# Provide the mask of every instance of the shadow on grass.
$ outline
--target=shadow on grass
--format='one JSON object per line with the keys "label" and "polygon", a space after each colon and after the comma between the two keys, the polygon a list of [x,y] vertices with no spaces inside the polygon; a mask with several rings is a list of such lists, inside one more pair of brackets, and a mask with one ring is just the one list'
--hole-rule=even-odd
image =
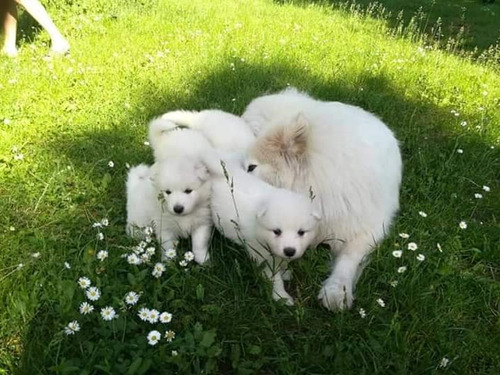
{"label": "shadow on grass", "polygon": [[[413,1],[401,0],[354,0],[350,1],[342,0],[274,0],[280,4],[295,4],[301,6],[306,6],[312,3],[327,4],[335,8],[345,9],[351,6],[355,6],[364,13],[377,18],[382,16],[380,5],[391,14],[384,14],[383,18],[387,20],[389,26],[394,29],[398,29],[403,25],[408,26],[413,18],[418,30],[430,35],[434,35],[442,41],[460,38],[458,48],[478,54],[485,50],[500,38],[499,20],[500,14],[500,2],[475,0],[439,1],[431,0],[417,0]],[[438,37],[436,30],[438,19],[442,19],[440,30],[443,35]]]}
{"label": "shadow on grass", "polygon": [[[465,203],[453,196],[455,184],[495,177],[492,170],[487,177],[481,164],[486,153],[495,161],[490,167],[499,168],[500,152],[492,149],[473,131],[466,138],[449,126],[451,116],[448,111],[425,101],[417,102],[406,99],[402,91],[383,76],[358,76],[355,87],[335,79],[326,80],[308,73],[294,65],[244,65],[235,72],[228,68],[220,68],[203,77],[194,77],[195,89],[182,97],[164,93],[149,83],[134,105],[143,110],[126,114],[121,123],[108,129],[82,132],[78,134],[56,136],[49,149],[68,158],[91,179],[99,180],[109,171],[105,164],[95,167],[97,161],[112,158],[117,167],[108,187],[98,195],[104,205],[115,205],[114,214],[122,228],[125,223],[125,202],[124,183],[126,176],[125,163],[152,162],[151,151],[141,145],[146,135],[146,128],[131,128],[138,118],[148,119],[174,108],[194,109],[219,108],[239,114],[251,99],[264,93],[277,91],[289,84],[304,90],[323,100],[346,102],[360,106],[380,116],[395,132],[401,143],[405,168],[401,197],[402,207],[398,221],[405,220],[407,225],[413,223],[409,210],[415,208],[415,202],[436,212]],[[277,373],[286,369],[292,373],[348,373],[385,373],[424,372],[435,365],[430,354],[414,359],[403,346],[398,353],[384,349],[385,333],[377,332],[366,341],[363,325],[354,315],[334,314],[319,307],[315,297],[321,283],[328,273],[327,256],[319,250],[307,252],[305,261],[294,263],[295,278],[288,290],[297,297],[301,310],[292,310],[270,303],[257,304],[268,292],[255,276],[244,255],[221,244],[220,239],[215,242],[218,251],[213,257],[213,265],[200,275],[209,303],[220,307],[220,314],[211,317],[210,325],[217,328],[218,339],[225,344],[219,366],[230,372],[234,345],[242,350],[247,343],[258,343],[265,355],[253,370]],[[47,329],[45,314],[40,310],[34,317],[24,341],[23,373],[37,373],[33,370],[53,365],[53,356],[47,350],[54,324]],[[388,286],[379,276],[387,267],[381,262],[374,262],[365,271],[358,285],[358,300],[365,306],[377,290],[387,290]],[[442,222],[437,214],[427,219],[434,225],[434,241],[444,241],[457,223]],[[436,317],[428,321],[420,334],[425,336],[444,331],[443,321],[434,310]],[[475,215],[475,219],[487,218],[500,210],[500,202],[496,202]],[[471,265],[481,261],[499,262],[492,252],[485,252],[471,261]],[[430,274],[419,282],[427,287],[433,282],[441,282],[442,275]],[[457,145],[467,150],[468,157],[455,162]],[[471,240],[478,249],[483,247],[482,234],[471,234]],[[486,352],[490,348],[477,338],[478,350]],[[465,114],[470,122],[480,121],[476,114]],[[492,241],[500,241],[499,235],[491,227]],[[404,309],[421,309],[416,302]],[[244,266],[238,270],[234,263],[235,259]],[[388,244],[380,245],[388,253]],[[246,360],[252,361],[252,356],[246,353]],[[298,311],[303,311],[305,315],[299,318]],[[451,340],[444,336],[436,340]],[[472,358],[479,364],[481,358]],[[491,366],[500,366],[492,360]]]}

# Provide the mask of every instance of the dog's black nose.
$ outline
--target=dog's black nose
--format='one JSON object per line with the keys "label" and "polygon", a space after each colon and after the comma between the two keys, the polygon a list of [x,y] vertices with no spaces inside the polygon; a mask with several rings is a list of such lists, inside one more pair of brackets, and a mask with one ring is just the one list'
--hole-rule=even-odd
{"label": "dog's black nose", "polygon": [[173,209],[175,213],[180,214],[184,211],[184,207],[180,205],[175,205]]}
{"label": "dog's black nose", "polygon": [[287,247],[283,249],[285,256],[291,257],[295,255],[296,251],[296,249],[291,247]]}

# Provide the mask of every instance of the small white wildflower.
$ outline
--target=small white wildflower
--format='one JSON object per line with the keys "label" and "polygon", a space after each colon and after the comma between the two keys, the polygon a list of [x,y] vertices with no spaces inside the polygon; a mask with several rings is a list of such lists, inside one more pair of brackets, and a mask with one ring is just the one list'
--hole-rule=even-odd
{"label": "small white wildflower", "polygon": [[104,240],[104,234],[101,232],[100,231],[97,235],[98,240],[102,240],[100,241]]}
{"label": "small white wildflower", "polygon": [[401,258],[402,254],[402,250],[396,250],[392,252],[392,255],[397,258]]}
{"label": "small white wildflower", "polygon": [[164,254],[167,259],[171,260],[175,258],[177,254],[176,255],[176,250],[174,248],[170,248],[165,251],[165,254]]}
{"label": "small white wildflower", "polygon": [[152,242],[152,238],[151,235],[146,235],[145,238],[145,240],[148,244]]}
{"label": "small white wildflower", "polygon": [[130,169],[130,167],[131,167],[129,163],[125,163],[125,167],[128,169]]}
{"label": "small white wildflower", "polygon": [[425,260],[425,256],[422,254],[418,254],[416,258],[418,261],[423,262]]}
{"label": "small white wildflower", "polygon": [[459,224],[459,227],[462,229],[466,229],[467,227],[467,223],[465,221],[461,221]]}
{"label": "small white wildflower", "polygon": [[15,227],[14,226],[10,226],[9,229],[11,231],[15,231]]}
{"label": "small white wildflower", "polygon": [[138,246],[142,249],[145,249],[147,246],[147,242],[145,241],[141,241]]}
{"label": "small white wildflower", "polygon": [[438,242],[437,245],[436,244],[438,250],[442,253],[443,251],[441,246]]}
{"label": "small white wildflower", "polygon": [[425,218],[428,216],[427,213],[426,213],[423,211],[419,211],[419,215]]}
{"label": "small white wildflower", "polygon": [[188,263],[186,260],[183,260],[179,262],[179,265],[182,267],[187,267]]}
{"label": "small white wildflower", "polygon": [[159,311],[155,309],[151,309],[153,310],[149,310],[149,314],[147,319],[149,323],[153,324],[158,322],[159,318]]}
{"label": "small white wildflower", "polygon": [[457,149],[456,152],[460,154],[463,154],[464,153],[463,149]]}
{"label": "small white wildflower", "polygon": [[474,196],[476,199],[482,199],[483,197],[483,195],[479,193],[475,193]]}
{"label": "small white wildflower", "polygon": [[153,346],[157,344],[160,341],[161,337],[161,333],[155,330],[152,331],[151,330],[147,336],[148,342],[148,344]]}
{"label": "small white wildflower", "polygon": [[460,125],[463,127],[467,126],[467,121],[461,121]]}
{"label": "small white wildflower", "polygon": [[138,302],[139,298],[139,294],[136,293],[136,292],[130,291],[132,292],[127,293],[125,297],[125,300],[126,304],[130,305],[134,305]]}
{"label": "small white wildflower", "polygon": [[94,307],[90,304],[88,302],[84,302],[80,305],[79,309],[80,313],[84,315],[86,315],[90,313],[94,310]]}
{"label": "small white wildflower", "polygon": [[174,356],[178,356],[178,352],[176,350],[172,350],[171,355]]}
{"label": "small white wildflower", "polygon": [[360,317],[364,319],[366,316],[367,315],[364,309],[362,308],[359,309],[359,315],[362,316]]}
{"label": "small white wildflower", "polygon": [[71,269],[71,267],[69,263],[68,262],[64,262],[64,265],[66,269]]}
{"label": "small white wildflower", "polygon": [[19,263],[17,267],[18,270],[24,267],[24,264],[23,263]]}
{"label": "small white wildflower", "polygon": [[188,262],[192,262],[190,261],[194,260],[194,253],[191,251],[189,251],[184,254],[184,259]]}
{"label": "small white wildflower", "polygon": [[146,146],[150,146],[150,142],[149,141],[145,141],[142,143]]}
{"label": "small white wildflower", "polygon": [[91,284],[90,280],[86,277],[80,277],[77,282],[79,286],[83,289],[85,289],[91,285]]}
{"label": "small white wildflower", "polygon": [[143,263],[148,263],[150,261],[150,257],[152,256],[148,255],[150,254],[145,253],[141,254],[140,258]]}
{"label": "small white wildflower", "polygon": [[384,303],[383,299],[379,298],[375,301],[382,307],[385,307],[385,301]]}
{"label": "small white wildflower", "polygon": [[4,117],[3,122],[5,125],[9,125],[11,124],[11,120],[7,118],[5,118]]}
{"label": "small white wildflower", "polygon": [[490,192],[490,187],[489,187],[485,185],[483,185],[482,188],[485,192]]}
{"label": "small white wildflower", "polygon": [[151,236],[153,233],[153,229],[150,227],[145,227],[144,229],[144,233],[147,235]]}
{"label": "small white wildflower", "polygon": [[102,224],[100,222],[96,222],[92,224],[93,229],[94,228],[98,228],[102,227]]}
{"label": "small white wildflower", "polygon": [[14,160],[23,160],[24,158],[24,154],[20,153],[15,155],[14,156]]}
{"label": "small white wildflower", "polygon": [[78,321],[75,320],[75,321],[70,322],[65,328],[65,333],[66,335],[70,335],[74,334],[80,330],[80,327]]}
{"label": "small white wildflower", "polygon": [[172,314],[167,312],[164,312],[160,315],[159,319],[161,323],[170,323],[172,319]]}
{"label": "small white wildflower", "polygon": [[102,317],[102,319],[106,321],[110,321],[118,317],[118,316],[113,308],[114,307],[106,306],[108,307],[103,308],[100,313]]}
{"label": "small white wildflower", "polygon": [[157,250],[153,247],[148,247],[147,249],[146,247],[146,252],[149,256],[153,256],[155,254],[155,250]]}
{"label": "small white wildflower", "polygon": [[108,251],[104,250],[102,250],[98,252],[96,256],[98,260],[102,261],[101,262],[105,260],[108,256]]}
{"label": "small white wildflower", "polygon": [[139,318],[143,321],[147,321],[150,313],[149,309],[145,308],[141,308],[138,313]]}
{"label": "small white wildflower", "polygon": [[102,219],[101,222],[102,226],[106,227],[107,226],[109,225],[109,220],[106,218]]}
{"label": "small white wildflower", "polygon": [[410,242],[408,245],[408,250],[414,251],[418,249],[418,247],[416,243],[414,242]]}
{"label": "small white wildflower", "polygon": [[407,268],[406,266],[403,266],[399,267],[397,271],[398,273],[402,273],[406,272]]}
{"label": "small white wildflower", "polygon": [[139,265],[143,262],[142,261],[136,254],[131,254],[127,256],[127,262],[132,265]]}
{"label": "small white wildflower", "polygon": [[408,239],[410,236],[409,234],[405,233],[399,233],[399,236],[404,239]]}
{"label": "small white wildflower", "polygon": [[40,257],[41,255],[41,253],[39,252],[34,252],[36,253],[32,253],[31,256],[36,259]]}
{"label": "small white wildflower", "polygon": [[168,342],[172,342],[172,341],[175,337],[175,332],[171,330],[169,330],[165,332],[165,338],[167,341]]}
{"label": "small white wildflower", "polygon": [[114,167],[114,162],[113,161],[109,161],[108,164],[109,167],[112,168]]}
{"label": "small white wildflower", "polygon": [[96,287],[89,287],[86,292],[86,295],[89,300],[93,301],[97,301],[100,297],[101,295],[99,289]]}
{"label": "small white wildflower", "polygon": [[444,368],[447,367],[450,361],[449,360],[447,357],[443,357],[440,362],[439,365],[440,368]]}
{"label": "small white wildflower", "polygon": [[396,287],[398,284],[398,280],[394,280],[390,282],[390,284],[392,287]]}

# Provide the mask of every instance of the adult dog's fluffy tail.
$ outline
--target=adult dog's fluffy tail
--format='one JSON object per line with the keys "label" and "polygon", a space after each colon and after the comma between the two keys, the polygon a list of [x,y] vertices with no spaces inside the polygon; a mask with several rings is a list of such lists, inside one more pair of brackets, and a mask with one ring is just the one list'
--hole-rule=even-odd
{"label": "adult dog's fluffy tail", "polygon": [[198,128],[197,125],[198,122],[196,120],[200,112],[181,110],[174,111],[168,112],[162,115],[161,118],[162,119],[170,121],[178,125],[178,126],[182,126],[195,129]]}

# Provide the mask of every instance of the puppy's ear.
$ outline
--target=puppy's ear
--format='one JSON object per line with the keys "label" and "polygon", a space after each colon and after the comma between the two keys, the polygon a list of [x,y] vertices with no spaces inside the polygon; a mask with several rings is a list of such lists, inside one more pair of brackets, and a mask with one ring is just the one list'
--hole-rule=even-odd
{"label": "puppy's ear", "polygon": [[263,207],[257,211],[257,218],[260,219],[265,216],[267,212],[267,208],[265,207]]}
{"label": "puppy's ear", "polygon": [[319,213],[320,212],[314,211],[313,211],[311,215],[311,216],[318,221],[319,221],[323,218],[322,217]]}
{"label": "puppy's ear", "polygon": [[206,166],[202,163],[198,163],[195,167],[195,173],[198,178],[202,181],[207,181],[210,176]]}

